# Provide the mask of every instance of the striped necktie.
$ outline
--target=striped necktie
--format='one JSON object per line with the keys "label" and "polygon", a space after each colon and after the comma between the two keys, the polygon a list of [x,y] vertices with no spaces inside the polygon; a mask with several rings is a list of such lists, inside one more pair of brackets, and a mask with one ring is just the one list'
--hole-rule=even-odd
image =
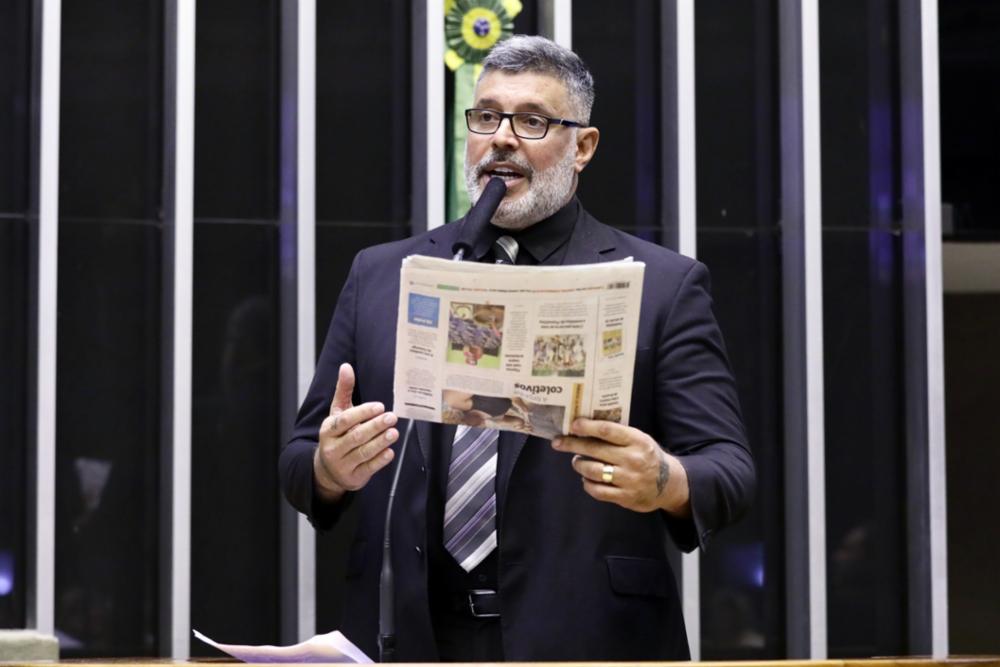
{"label": "striped necktie", "polygon": [[[459,424],[453,443],[446,494],[444,522],[444,546],[466,572],[470,572],[497,547],[495,483],[497,462],[498,430],[482,429]],[[509,236],[502,236],[492,245],[496,264],[515,264],[519,248],[517,242]]]}
{"label": "striped necktie", "polygon": [[472,570],[497,547],[495,478],[496,474],[498,431],[493,429],[482,429],[459,425],[454,439],[448,478],[444,519],[444,547],[467,572]]}

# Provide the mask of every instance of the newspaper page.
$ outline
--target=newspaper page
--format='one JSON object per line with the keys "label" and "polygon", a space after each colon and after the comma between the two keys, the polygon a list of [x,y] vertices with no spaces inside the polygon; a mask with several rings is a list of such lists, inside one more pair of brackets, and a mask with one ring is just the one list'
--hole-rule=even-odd
{"label": "newspaper page", "polygon": [[223,644],[215,641],[196,630],[193,630],[194,637],[246,663],[294,664],[301,663],[330,663],[371,664],[373,661],[339,631],[317,635],[303,642],[289,646]]}
{"label": "newspaper page", "polygon": [[597,264],[552,267],[498,265],[413,256],[402,261],[394,381],[394,413],[404,418],[524,432],[550,439],[567,432],[577,416],[628,424],[644,264],[627,260]]}

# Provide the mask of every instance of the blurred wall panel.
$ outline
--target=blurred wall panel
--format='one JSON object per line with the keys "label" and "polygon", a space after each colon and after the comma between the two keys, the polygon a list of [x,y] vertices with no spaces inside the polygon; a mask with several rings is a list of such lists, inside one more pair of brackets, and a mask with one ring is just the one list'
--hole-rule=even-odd
{"label": "blurred wall panel", "polygon": [[573,5],[573,47],[594,75],[596,98],[590,122],[601,130],[601,141],[594,159],[581,176],[578,194],[587,210],[601,221],[651,241],[660,242],[661,173],[660,138],[660,46],[658,33],[660,4],[649,0],[625,3],[612,12],[606,3],[595,0],[577,0]]}
{"label": "blurred wall panel", "polygon": [[30,136],[31,4],[28,0],[0,0],[0,323],[0,423],[0,577],[0,627],[21,627],[25,623],[27,583],[26,535],[28,426],[29,358],[29,297],[31,245],[29,239],[29,166],[28,141]]}
{"label": "blurred wall panel", "polygon": [[702,555],[701,588],[702,660],[781,658],[785,655],[785,601],[782,385],[781,233],[778,216],[778,193],[780,185],[777,92],[777,3],[773,0],[733,3],[720,0],[699,0],[695,5],[697,151],[697,256],[712,271],[715,308],[725,338],[738,387],[747,433],[757,466],[757,495],[749,513],[741,522],[722,531]]}
{"label": "blurred wall panel", "polygon": [[[279,533],[276,467],[279,448],[279,261],[278,224],[279,0],[222,0],[197,3],[195,134],[194,341],[193,350],[191,623],[214,638],[237,643],[279,643]],[[192,655],[220,655],[199,641],[191,640]]]}
{"label": "blurred wall panel", "polygon": [[903,382],[902,280],[899,197],[898,4],[893,0],[845,3],[828,0],[819,3],[820,11],[823,225],[824,343],[825,355],[828,620],[829,657],[856,657],[906,654],[907,566],[903,400],[906,389]]}
{"label": "blurred wall panel", "polygon": [[64,657],[156,655],[157,646],[161,349],[162,159],[163,3],[158,0],[90,0],[63,4],[61,80],[57,407],[56,624]]}

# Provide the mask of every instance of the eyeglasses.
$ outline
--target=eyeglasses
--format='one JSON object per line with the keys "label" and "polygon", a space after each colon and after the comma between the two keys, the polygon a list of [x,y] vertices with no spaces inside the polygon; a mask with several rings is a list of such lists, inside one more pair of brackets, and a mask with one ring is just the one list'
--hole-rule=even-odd
{"label": "eyeglasses", "polygon": [[492,134],[496,132],[504,119],[509,119],[514,134],[520,138],[534,140],[545,138],[550,126],[554,124],[570,127],[584,127],[582,123],[570,120],[548,117],[544,115],[530,112],[517,112],[509,113],[488,109],[478,109],[474,108],[465,110],[466,119],[469,131],[479,134]]}

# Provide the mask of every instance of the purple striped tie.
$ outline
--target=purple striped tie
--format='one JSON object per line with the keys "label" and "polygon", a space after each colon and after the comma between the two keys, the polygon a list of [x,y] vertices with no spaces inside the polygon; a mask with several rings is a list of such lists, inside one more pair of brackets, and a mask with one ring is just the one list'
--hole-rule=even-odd
{"label": "purple striped tie", "polygon": [[447,487],[444,520],[444,538],[445,548],[466,571],[471,571],[497,547],[495,479],[496,474],[498,431],[493,429],[482,429],[459,425],[453,442]]}

